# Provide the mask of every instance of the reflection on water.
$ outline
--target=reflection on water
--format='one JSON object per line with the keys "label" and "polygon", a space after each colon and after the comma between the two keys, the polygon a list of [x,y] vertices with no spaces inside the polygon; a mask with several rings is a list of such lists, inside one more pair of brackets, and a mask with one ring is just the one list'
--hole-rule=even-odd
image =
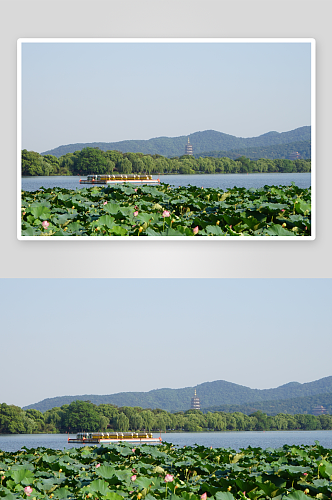
{"label": "reflection on water", "polygon": [[[332,448],[332,431],[268,431],[264,432],[231,432],[175,433],[162,433],[161,436],[163,441],[169,442],[181,447],[199,445],[216,448],[231,448],[238,451],[241,448],[253,447],[270,448],[278,448],[286,444],[293,445],[314,445],[316,440],[323,446],[327,448]],[[68,434],[16,434],[14,435],[0,435],[0,450],[7,451],[16,451],[20,449],[24,446],[28,448],[36,448],[41,447],[59,449],[78,447],[83,446],[80,444],[67,443],[68,438]],[[159,437],[159,434],[154,433],[154,437]],[[75,437],[75,435],[70,435],[70,437]]]}
{"label": "reflection on water", "polygon": [[[190,185],[207,188],[207,187],[220,188],[224,190],[228,188],[238,187],[253,188],[263,187],[265,185],[289,185],[293,182],[301,188],[308,188],[311,184],[311,173],[280,173],[260,174],[223,174],[181,175],[153,175],[153,179],[159,177],[161,182],[177,186],[185,186]],[[56,186],[67,189],[81,189],[85,187],[92,187],[89,185],[80,185],[78,176],[51,176],[47,177],[38,176],[34,177],[22,177],[22,189],[26,191],[34,191],[42,187],[46,188],[52,188]]]}

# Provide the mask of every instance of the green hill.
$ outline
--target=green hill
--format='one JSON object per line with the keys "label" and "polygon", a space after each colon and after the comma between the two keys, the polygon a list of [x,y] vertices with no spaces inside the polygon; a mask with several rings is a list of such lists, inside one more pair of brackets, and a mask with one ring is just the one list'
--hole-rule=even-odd
{"label": "green hill", "polygon": [[168,157],[180,156],[184,154],[185,146],[189,136],[192,145],[194,154],[199,155],[206,152],[213,151],[225,152],[248,148],[265,148],[276,145],[280,145],[311,140],[311,126],[304,126],[291,131],[279,133],[277,132],[269,132],[260,136],[251,138],[241,138],[211,130],[196,132],[187,136],[173,137],[160,137],[147,140],[132,140],[116,142],[111,142],[79,143],[60,146],[56,148],[42,153],[42,155],[50,154],[59,157],[69,153],[73,153],[87,147],[91,147],[98,148],[103,151],[116,150],[126,153],[128,152],[150,154],[157,154]]}
{"label": "green hill", "polygon": [[305,413],[312,414],[312,409],[316,406],[324,406],[328,413],[332,415],[332,394],[326,393],[313,396],[280,400],[254,402],[253,404],[236,405],[220,405],[202,409],[203,413],[219,411],[232,413],[233,412],[240,412],[249,415],[257,411],[260,411],[269,415],[276,415],[280,413],[289,414],[301,414]]}
{"label": "green hill", "polygon": [[200,157],[213,157],[220,158],[227,157],[233,159],[244,156],[253,161],[263,158],[268,159],[289,159],[289,155],[294,152],[298,152],[302,160],[311,159],[311,140],[299,141],[286,144],[275,145],[263,147],[259,147],[243,148],[226,151],[211,151],[193,155],[197,158]]}
{"label": "green hill", "polygon": [[[254,389],[221,380],[203,383],[196,386],[178,389],[157,389],[147,392],[126,392],[108,395],[85,395],[65,396],[46,399],[40,402],[25,407],[24,409],[36,409],[43,412],[54,407],[58,407],[76,400],[88,400],[97,405],[106,403],[121,406],[138,406],[144,408],[158,408],[173,412],[189,409],[195,388],[202,408],[213,408],[229,405],[251,405],[255,407],[259,403],[264,404],[268,401],[280,404],[280,400],[293,400],[297,398],[306,398],[325,394],[332,395],[332,376],[315,381],[303,384],[292,382],[273,389]],[[312,402],[308,400],[307,413],[312,409]],[[324,406],[324,403],[316,402]]]}

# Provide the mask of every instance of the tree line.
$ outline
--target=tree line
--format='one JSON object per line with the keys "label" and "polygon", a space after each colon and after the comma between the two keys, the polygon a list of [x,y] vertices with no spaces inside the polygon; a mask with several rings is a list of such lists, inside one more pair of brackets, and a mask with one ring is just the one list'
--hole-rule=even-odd
{"label": "tree line", "polygon": [[141,174],[184,174],[245,173],[295,172],[311,172],[311,160],[266,159],[262,158],[254,161],[244,156],[234,159],[226,157],[219,158],[215,157],[196,157],[188,155],[177,157],[169,158],[156,154],[152,155],[140,153],[122,153],[118,151],[103,151],[98,148],[87,147],[79,151],[66,154],[58,158],[50,154],[42,155],[33,151],[22,150],[22,176],[78,175],[83,176],[90,174],[111,174],[115,173],[130,174],[134,173]]}
{"label": "tree line", "polygon": [[199,410],[189,410],[182,412],[171,413],[160,409],[144,409],[140,407],[119,407],[109,404],[95,405],[88,401],[77,401],[50,409],[43,413],[35,409],[24,410],[14,405],[0,404],[0,434],[33,433],[52,433],[88,431],[126,432],[131,431],[172,431],[183,432],[220,431],[306,430],[332,430],[332,415],[322,415],[300,414],[296,415],[280,414],[269,416],[261,411],[257,411],[249,415],[238,412],[229,413],[223,412],[209,412],[204,414]]}

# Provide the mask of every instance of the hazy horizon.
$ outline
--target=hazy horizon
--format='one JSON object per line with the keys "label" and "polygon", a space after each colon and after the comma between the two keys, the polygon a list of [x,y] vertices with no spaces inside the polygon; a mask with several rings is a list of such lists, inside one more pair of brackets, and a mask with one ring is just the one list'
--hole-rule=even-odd
{"label": "hazy horizon", "polygon": [[233,41],[220,39],[176,39],[134,39],[106,41],[44,40],[22,39],[22,149],[44,152],[66,144],[102,142],[117,142],[125,140],[147,140],[151,138],[187,136],[199,130],[215,130],[238,137],[257,137],[270,131],[289,131],[311,123],[311,45],[309,41],[278,39]]}
{"label": "hazy horizon", "polygon": [[[116,142],[125,142],[128,140],[135,140],[140,141],[142,140],[147,141],[151,139],[163,138],[168,137],[166,138],[189,137],[193,134],[199,132],[203,132],[213,130],[211,129],[207,129],[205,130],[199,130],[192,132],[189,134],[184,134],[177,136],[166,136],[150,137],[146,139],[125,139],[118,141],[105,141],[83,142],[63,144],[57,146],[47,151],[50,151],[63,146],[67,146],[71,144],[95,144],[103,142],[107,142],[111,143]],[[276,132],[280,134],[285,132],[289,132],[296,129],[290,130],[281,130],[283,131],[270,130],[261,134],[258,136],[249,136],[245,137],[241,136],[232,136],[239,138],[250,138],[259,137],[267,134],[271,132]],[[214,130],[214,131],[222,133],[226,135],[232,135],[225,132],[219,131]],[[312,125],[303,125],[297,128],[307,127]],[[40,154],[46,151],[38,151]]]}
{"label": "hazy horizon", "polygon": [[[0,280],[0,298],[3,336],[2,345],[2,357],[1,361],[2,371],[8,375],[1,389],[2,402],[24,406],[59,395],[108,394],[123,392],[147,392],[157,388],[174,387],[193,387],[205,381],[225,380],[252,388],[262,389],[280,386],[295,380],[304,383],[330,376],[330,355],[332,344],[329,307],[332,288],[332,281],[327,279],[158,279],[4,279]],[[278,261],[270,263],[283,269],[283,262]]]}
{"label": "hazy horizon", "polygon": [[[319,379],[309,380],[305,382],[298,382],[294,380],[285,383],[274,387],[266,387],[262,388],[252,387],[246,386],[242,384],[236,384],[229,380],[225,380],[221,379],[217,380],[205,381],[199,383],[193,386],[179,387],[163,387],[147,390],[149,391],[124,391],[105,394],[94,393],[88,394],[61,394],[54,396],[50,397],[46,397],[38,401],[32,402],[23,406],[29,406],[40,402],[48,399],[52,399],[60,397],[86,396],[94,395],[95,396],[105,396],[121,394],[128,393],[149,393],[158,390],[162,390],[166,389],[175,390],[188,388],[192,388],[194,389],[205,383],[211,383],[219,381],[224,381],[229,383],[256,390],[261,390],[276,389],[283,386],[288,385],[293,383],[302,385],[324,379],[325,378],[329,378],[331,375]],[[196,395],[199,397],[199,393]]]}

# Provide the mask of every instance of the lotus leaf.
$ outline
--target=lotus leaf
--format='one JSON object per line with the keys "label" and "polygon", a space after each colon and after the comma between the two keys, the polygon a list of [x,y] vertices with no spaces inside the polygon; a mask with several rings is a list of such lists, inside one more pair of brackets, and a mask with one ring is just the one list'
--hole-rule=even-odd
{"label": "lotus leaf", "polygon": [[12,471],[11,476],[13,480],[17,483],[22,483],[20,484],[28,485],[32,482],[34,478],[34,474],[29,469],[23,468],[19,468],[21,469],[14,470]]}
{"label": "lotus leaf", "polygon": [[109,492],[110,492],[107,482],[101,479],[99,479],[91,482],[89,486],[90,486],[89,491],[94,491],[99,493],[103,495],[105,495]]}
{"label": "lotus leaf", "polygon": [[310,497],[304,493],[304,492],[300,490],[295,490],[297,491],[293,491],[287,495],[287,500],[306,500]]}
{"label": "lotus leaf", "polygon": [[30,208],[31,213],[36,219],[38,218],[42,220],[45,220],[50,218],[51,214],[51,212],[49,208],[44,205],[40,204]]}

